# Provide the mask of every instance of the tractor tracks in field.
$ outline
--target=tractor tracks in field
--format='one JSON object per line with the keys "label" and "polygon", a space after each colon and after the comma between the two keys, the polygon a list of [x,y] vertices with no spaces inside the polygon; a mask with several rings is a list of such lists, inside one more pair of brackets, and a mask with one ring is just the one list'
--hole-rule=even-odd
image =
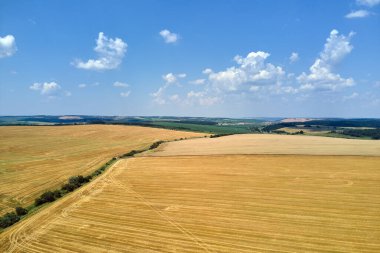
{"label": "tractor tracks in field", "polygon": [[[85,202],[89,201],[92,197],[97,195],[102,192],[107,185],[114,184],[125,190],[129,193],[134,195],[138,200],[152,210],[162,219],[185,235],[185,236],[207,252],[213,252],[208,245],[189,231],[156,208],[147,200],[128,185],[122,183],[117,179],[114,173],[122,171],[117,169],[119,163],[128,159],[133,158],[134,154],[130,156],[121,157],[103,173],[89,184],[85,185],[61,199],[45,207],[16,224],[0,234],[0,252],[18,252],[22,251],[35,252],[40,252],[36,247],[31,247],[30,243],[36,240],[48,232],[52,225],[59,223],[60,220],[67,218],[70,214],[81,206]],[[157,149],[162,142],[159,141],[157,146],[154,142],[150,148],[139,151],[135,154],[142,154]],[[37,228],[32,226],[39,224]]]}
{"label": "tractor tracks in field", "polygon": [[[195,243],[201,248],[205,250],[205,252],[215,252],[211,249],[210,249],[209,245],[196,236],[190,231],[185,228],[180,224],[176,222],[167,215],[156,208],[154,207],[153,203],[150,202],[140,194],[134,190],[133,189],[133,185],[127,181],[120,182],[120,180],[116,179],[114,175],[110,174],[109,176],[112,182],[112,184],[117,186],[123,189],[128,193],[132,195],[137,199],[143,204],[153,211],[155,213],[162,219],[178,230],[182,233],[189,239]],[[127,165],[128,161],[127,160],[125,166],[127,169]]]}
{"label": "tractor tracks in field", "polygon": [[[51,225],[56,224],[59,220],[67,218],[69,214],[79,208],[84,202],[89,201],[92,197],[97,195],[102,192],[103,188],[110,184],[111,182],[109,175],[117,166],[120,161],[117,161],[100,176],[90,183],[73,192],[65,198],[53,203],[42,210],[17,224],[1,234],[2,238],[0,241],[0,251],[4,250],[4,252],[14,252],[26,250],[31,251],[39,252],[38,250],[34,250],[26,246],[30,242],[36,240],[50,229]],[[32,226],[39,222],[41,224],[37,229]],[[1,245],[4,245],[8,243],[8,247],[3,249]]]}

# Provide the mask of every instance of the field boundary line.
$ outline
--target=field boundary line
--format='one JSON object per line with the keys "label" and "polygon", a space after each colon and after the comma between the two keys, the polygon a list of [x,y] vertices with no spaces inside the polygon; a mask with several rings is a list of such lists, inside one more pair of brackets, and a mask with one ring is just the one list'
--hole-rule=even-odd
{"label": "field boundary line", "polygon": [[[25,219],[13,227],[1,234],[3,240],[9,239],[10,244],[8,248],[5,252],[14,252],[18,250],[23,248],[25,244],[38,238],[48,230],[49,226],[58,220],[66,217],[68,213],[78,208],[77,202],[84,196],[83,192],[88,190],[89,194],[85,196],[90,196],[99,192],[92,192],[92,188],[96,187],[97,189],[99,183],[103,183],[100,188],[103,188],[111,182],[109,179],[108,174],[114,170],[116,166],[120,161],[120,159],[114,163],[103,173],[97,177],[94,180],[75,191],[65,196],[58,201],[54,202],[50,205],[40,211]],[[46,223],[46,221],[38,228],[30,233],[26,231],[31,224],[35,221],[42,218],[44,216],[49,216],[50,212],[54,211],[54,209],[59,209],[61,206],[70,201],[72,201],[68,207],[62,209],[58,216],[51,219]],[[75,200],[78,198],[79,196],[79,200]]]}

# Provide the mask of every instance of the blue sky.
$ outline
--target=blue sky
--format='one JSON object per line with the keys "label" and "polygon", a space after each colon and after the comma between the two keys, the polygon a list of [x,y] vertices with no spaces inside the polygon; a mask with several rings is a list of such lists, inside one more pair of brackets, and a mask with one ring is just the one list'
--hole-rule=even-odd
{"label": "blue sky", "polygon": [[218,1],[214,0],[170,1],[146,0],[132,1],[34,1],[0,0],[0,115],[63,114],[109,115],[163,115],[188,116],[263,117],[380,117],[380,0],[321,1],[280,1],[262,0]]}

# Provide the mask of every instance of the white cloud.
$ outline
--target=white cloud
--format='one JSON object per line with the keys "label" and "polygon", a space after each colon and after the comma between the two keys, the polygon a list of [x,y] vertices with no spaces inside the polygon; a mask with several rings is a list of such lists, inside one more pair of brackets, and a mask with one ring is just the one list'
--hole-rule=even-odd
{"label": "white cloud", "polygon": [[85,88],[87,85],[83,83],[81,84],[79,84],[78,87],[81,88]]}
{"label": "white cloud", "polygon": [[164,97],[164,93],[168,86],[168,84],[165,84],[165,85],[161,87],[155,92],[150,95],[154,98],[153,100],[154,102],[160,105],[166,104],[166,99]]}
{"label": "white cloud", "polygon": [[285,73],[281,67],[265,62],[270,54],[266,52],[259,51],[249,53],[245,58],[238,55],[233,58],[238,65],[238,66],[230,67],[223,71],[217,72],[207,69],[202,72],[204,73],[208,73],[208,80],[215,89],[219,91],[228,91],[232,92],[247,89],[253,85],[267,85],[276,84],[283,77]]}
{"label": "white cloud", "polygon": [[376,5],[380,4],[380,0],[357,0],[357,2],[356,0],[357,4],[366,6],[371,7],[375,6]]}
{"label": "white cloud", "polygon": [[208,68],[207,68],[203,70],[202,73],[207,75],[208,74],[212,73],[214,71],[212,69]]}
{"label": "white cloud", "polygon": [[61,86],[55,82],[45,82],[43,83],[34,83],[29,87],[31,90],[40,91],[41,94],[44,95],[50,95],[55,93],[62,88],[61,87]]}
{"label": "white cloud", "polygon": [[169,73],[167,74],[162,76],[162,77],[165,81],[165,82],[169,84],[176,83],[179,77],[180,78],[185,78],[186,76],[186,74],[185,73],[177,74]]}
{"label": "white cloud", "polygon": [[[177,74],[169,73],[167,74],[162,76],[162,77],[165,82],[166,83],[155,92],[150,95],[154,98],[153,101],[158,104],[162,105],[167,103],[167,96],[165,96],[165,90],[170,86],[173,84],[178,84],[178,79],[181,79],[186,77],[187,75],[184,73]],[[168,98],[171,100],[172,100],[170,97]]]}
{"label": "white cloud", "polygon": [[128,97],[130,95],[131,91],[125,91],[127,92],[122,92],[121,91],[120,96],[124,97]]}
{"label": "white cloud", "polygon": [[331,37],[327,38],[327,41],[324,46],[324,50],[322,51],[320,55],[322,60],[327,63],[337,63],[352,51],[353,47],[350,43],[350,39],[352,38],[355,33],[354,32],[350,32],[348,36],[341,35],[340,36],[338,31],[334,29],[330,32],[330,36]]}
{"label": "white cloud", "polygon": [[352,51],[353,47],[350,43],[350,40],[354,34],[352,32],[347,36],[339,35],[338,31],[334,29],[330,33],[330,35],[326,42],[324,46],[324,50],[320,54],[319,58],[316,59],[314,63],[310,68],[310,74],[303,73],[297,77],[297,79],[301,85],[299,89],[304,91],[309,90],[321,90],[334,91],[343,88],[355,85],[354,79],[350,78],[344,78],[337,74],[332,72],[333,67],[340,61],[348,54]]}
{"label": "white cloud", "polygon": [[[337,30],[332,30],[324,45],[323,49],[310,67],[308,73],[303,73],[297,76],[292,73],[286,73],[282,68],[267,61],[270,55],[268,52],[259,51],[255,52],[251,52],[244,57],[238,55],[233,58],[236,64],[221,71],[215,71],[209,68],[203,70],[202,73],[207,76],[202,79],[196,79],[188,83],[194,84],[202,84],[197,91],[191,90],[186,92],[184,97],[181,100],[178,94],[168,95],[168,88],[174,84],[178,84],[180,74],[169,73],[161,77],[166,81],[155,93],[151,94],[154,98],[154,102],[158,104],[163,104],[178,103],[182,105],[192,105],[209,106],[233,99],[244,99],[248,98],[263,99],[272,95],[284,95],[281,99],[287,99],[287,96],[294,96],[294,100],[304,100],[311,96],[313,91],[337,91],[355,84],[354,79],[344,77],[333,71],[335,66],[346,56],[352,51],[353,47],[351,43],[351,39],[354,35],[353,31],[348,35],[340,35]],[[294,62],[298,57],[298,53],[293,52],[289,59]],[[177,85],[180,89],[189,87]],[[359,95],[353,94],[352,98]]]}
{"label": "white cloud", "polygon": [[215,96],[209,96],[206,91],[201,91],[197,92],[193,91],[191,91],[187,93],[188,103],[196,102],[197,103],[202,106],[211,106],[217,103],[221,102],[221,100],[219,97]]}
{"label": "white cloud", "polygon": [[187,93],[187,97],[190,98],[196,97],[195,98],[204,96],[205,94],[205,92],[199,92],[191,91]]}
{"label": "white cloud", "polygon": [[0,37],[0,58],[9,57],[13,55],[17,50],[16,44],[15,41],[15,37],[12,35],[7,35],[4,37]]}
{"label": "white cloud", "polygon": [[188,82],[191,84],[199,85],[203,85],[204,84],[206,80],[204,79],[198,79]]}
{"label": "white cloud", "polygon": [[41,90],[42,85],[39,83],[35,83],[33,84],[29,87],[31,90]]}
{"label": "white cloud", "polygon": [[371,13],[366,10],[356,10],[358,11],[353,11],[347,14],[345,17],[350,19],[355,18],[362,18],[366,17],[370,15],[370,14]]}
{"label": "white cloud", "polygon": [[129,87],[129,84],[128,84],[121,82],[117,81],[113,83],[113,85],[114,87],[125,88]]}
{"label": "white cloud", "polygon": [[72,93],[69,91],[64,91],[64,95],[67,96],[72,96]]}
{"label": "white cloud", "polygon": [[219,97],[203,97],[199,99],[199,104],[203,106],[211,106],[222,101],[221,100]]}
{"label": "white cloud", "polygon": [[294,52],[292,52],[289,58],[291,64],[292,63],[293,63],[299,60],[299,56],[298,53]]}
{"label": "white cloud", "polygon": [[174,102],[179,102],[180,100],[179,95],[178,94],[174,94],[168,98],[170,99],[170,100]]}
{"label": "white cloud", "polygon": [[[223,71],[215,72],[211,68],[204,69],[202,73],[208,76],[206,78],[193,80],[188,83],[202,85],[201,91],[192,91],[187,92],[185,98],[178,100],[165,95],[167,89],[173,84],[178,82],[179,75],[171,73],[164,75],[165,85],[159,88],[155,93],[151,94],[154,98],[154,102],[161,104],[166,104],[169,102],[180,102],[184,105],[189,105],[196,104],[202,106],[211,106],[218,103],[222,103],[227,96],[245,96],[244,94],[249,91],[254,92],[258,91],[263,92],[267,91],[273,93],[279,94],[280,92],[285,93],[295,93],[297,89],[293,89],[289,86],[282,87],[282,82],[286,77],[285,72],[281,67],[265,62],[269,55],[269,53],[259,51],[250,53],[245,57],[237,55],[233,58],[237,65],[230,67]],[[271,86],[276,86],[275,88]]]}
{"label": "white cloud", "polygon": [[253,92],[259,91],[260,90],[260,86],[256,86],[254,85],[250,87],[249,90]]}
{"label": "white cloud", "polygon": [[179,38],[178,34],[173,33],[166,29],[163,30],[159,32],[159,33],[163,39],[164,39],[165,43],[175,43]]}
{"label": "white cloud", "polygon": [[[122,88],[125,89],[129,87],[129,84],[117,81],[113,83],[113,86],[118,88]],[[121,92],[120,95],[122,97],[128,97],[130,95],[131,91],[128,90],[128,91]]]}
{"label": "white cloud", "polygon": [[86,63],[81,60],[77,60],[72,64],[78,68],[90,70],[105,70],[114,69],[118,67],[121,63],[127,50],[127,44],[122,39],[118,38],[113,39],[105,36],[103,32],[100,32],[98,36],[94,50],[98,55],[98,59],[89,59]]}
{"label": "white cloud", "polygon": [[343,101],[354,99],[358,97],[360,95],[358,93],[354,92],[350,95],[346,96],[343,97]]}
{"label": "white cloud", "polygon": [[177,81],[177,80],[176,76],[172,73],[168,73],[168,74],[162,76],[162,77],[165,81],[167,83],[173,83]]}

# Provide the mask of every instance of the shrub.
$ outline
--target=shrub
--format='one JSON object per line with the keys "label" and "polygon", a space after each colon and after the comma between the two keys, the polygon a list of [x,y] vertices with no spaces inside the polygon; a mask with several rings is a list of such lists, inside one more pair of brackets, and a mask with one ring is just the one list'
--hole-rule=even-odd
{"label": "shrub", "polygon": [[68,182],[70,183],[68,184],[72,184],[76,186],[77,186],[76,188],[82,185],[84,182],[85,184],[85,180],[83,176],[81,175],[77,176],[74,176],[69,178]]}
{"label": "shrub", "polygon": [[49,191],[44,193],[41,196],[35,200],[35,205],[38,206],[48,202],[52,202],[56,199],[53,192]]}
{"label": "shrub", "polygon": [[121,158],[132,156],[138,153],[138,151],[134,150],[131,151],[127,153],[122,155]]}
{"label": "shrub", "polygon": [[[99,169],[95,171],[95,172],[88,176],[84,177],[82,175],[70,177],[67,184],[64,184],[61,188],[62,190],[67,192],[71,192],[77,188],[88,182],[93,178],[91,177],[101,174],[101,173],[105,168],[104,166]],[[60,195],[59,197],[55,197],[57,198],[61,197]],[[61,193],[60,191],[57,192]]]}
{"label": "shrub", "polygon": [[10,226],[19,221],[20,219],[20,217],[15,213],[13,212],[5,214],[3,217],[0,218],[0,226],[1,228],[5,228]]}
{"label": "shrub", "polygon": [[62,192],[59,190],[55,190],[53,193],[55,199],[57,199],[61,197],[62,197]]}
{"label": "shrub", "polygon": [[149,150],[150,149],[154,149],[158,147],[159,145],[163,143],[163,141],[158,141],[154,143],[150,146]]}
{"label": "shrub", "polygon": [[20,216],[26,215],[28,212],[25,208],[20,207],[16,207],[15,210],[17,215]]}
{"label": "shrub", "polygon": [[68,183],[66,184],[65,184],[60,188],[63,190],[67,192],[71,192],[75,189],[77,188],[76,185]]}
{"label": "shrub", "polygon": [[211,138],[216,138],[226,136],[231,135],[233,134],[214,134],[209,137]]}

